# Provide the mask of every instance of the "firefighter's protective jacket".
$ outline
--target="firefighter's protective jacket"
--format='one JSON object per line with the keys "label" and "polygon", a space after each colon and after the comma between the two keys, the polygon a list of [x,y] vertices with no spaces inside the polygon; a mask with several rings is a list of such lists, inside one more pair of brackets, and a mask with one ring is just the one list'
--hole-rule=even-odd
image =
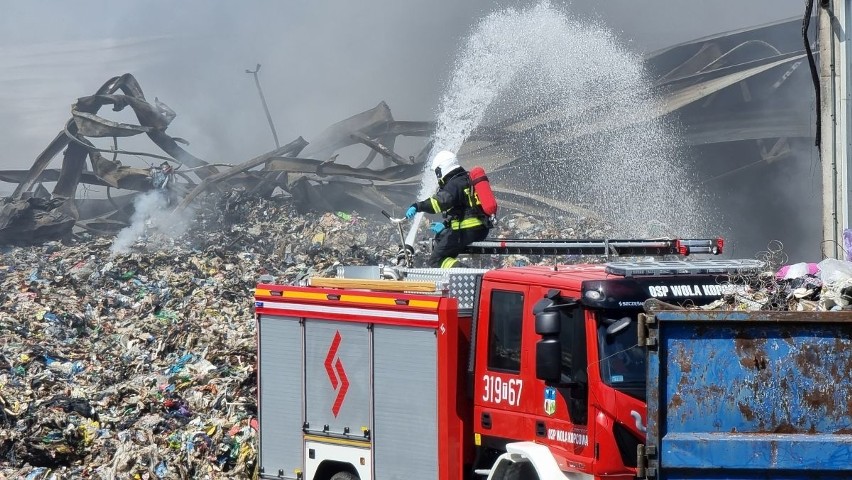
{"label": "firefighter's protective jacket", "polygon": [[481,227],[487,227],[486,219],[472,188],[468,172],[462,168],[457,168],[439,181],[439,188],[435,195],[422,201],[416,202],[415,206],[418,211],[429,213],[442,213],[447,227],[453,230],[458,230]]}

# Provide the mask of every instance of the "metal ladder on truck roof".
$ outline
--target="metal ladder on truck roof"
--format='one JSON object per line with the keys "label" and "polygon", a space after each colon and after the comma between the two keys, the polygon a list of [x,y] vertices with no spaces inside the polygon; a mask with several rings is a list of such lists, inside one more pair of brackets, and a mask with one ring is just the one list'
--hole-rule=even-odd
{"label": "metal ladder on truck roof", "polygon": [[550,255],[593,255],[614,256],[675,255],[706,254],[717,255],[722,253],[725,241],[721,238],[709,239],[664,239],[559,239],[553,240],[519,239],[486,240],[472,243],[465,249],[464,253],[473,254],[527,254]]}
{"label": "metal ladder on truck roof", "polygon": [[706,259],[704,260],[674,260],[630,262],[609,262],[605,264],[605,271],[610,274],[626,277],[642,276],[681,275],[738,275],[759,274],[765,267],[765,262],[754,259]]}

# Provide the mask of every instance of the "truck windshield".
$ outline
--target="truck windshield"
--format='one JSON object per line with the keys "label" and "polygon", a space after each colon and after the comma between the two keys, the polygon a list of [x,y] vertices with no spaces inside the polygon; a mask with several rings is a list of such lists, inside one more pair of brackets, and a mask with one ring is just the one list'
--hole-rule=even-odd
{"label": "truck windshield", "polygon": [[637,345],[637,315],[636,311],[618,310],[603,310],[599,312],[598,325],[598,338],[600,358],[600,372],[603,382],[613,388],[633,397],[644,401],[646,381],[645,354],[644,349]]}

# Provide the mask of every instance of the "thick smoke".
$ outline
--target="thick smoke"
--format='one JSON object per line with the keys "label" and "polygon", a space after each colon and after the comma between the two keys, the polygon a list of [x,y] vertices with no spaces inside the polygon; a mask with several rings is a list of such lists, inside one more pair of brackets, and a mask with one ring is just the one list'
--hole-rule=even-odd
{"label": "thick smoke", "polygon": [[[398,120],[427,120],[432,116],[452,66],[451,61],[474,22],[498,7],[528,3],[515,0],[369,0],[365,2],[330,0],[322,2],[259,0],[250,3],[158,0],[119,2],[84,0],[77,2],[51,2],[49,9],[39,2],[5,2],[0,22],[0,134],[4,147],[0,159],[5,168],[26,168],[69,119],[69,107],[78,97],[89,95],[109,77],[128,72],[134,74],[149,97],[157,96],[179,114],[168,132],[191,141],[190,152],[213,163],[247,160],[274,147],[252,78],[245,70],[261,63],[260,79],[282,144],[301,135],[309,141],[330,124],[386,101]],[[694,2],[687,8],[671,0],[609,0],[605,2],[573,2],[571,9],[579,16],[597,16],[640,53],[706,35],[802,14],[801,0],[769,0]]]}
{"label": "thick smoke", "polygon": [[159,238],[177,238],[186,232],[190,226],[194,215],[190,208],[173,212],[173,206],[169,205],[166,196],[159,190],[152,190],[137,196],[133,203],[134,209],[130,225],[119,232],[110,248],[112,254],[129,253],[136,242],[140,242],[144,247],[149,236],[155,235]]}

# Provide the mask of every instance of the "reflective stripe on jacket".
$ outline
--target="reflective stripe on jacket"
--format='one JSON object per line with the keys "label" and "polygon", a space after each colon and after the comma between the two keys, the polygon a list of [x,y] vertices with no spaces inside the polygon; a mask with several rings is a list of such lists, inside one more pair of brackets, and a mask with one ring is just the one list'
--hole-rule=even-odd
{"label": "reflective stripe on jacket", "polygon": [[457,264],[460,262],[455,258],[453,257],[446,257],[442,262],[440,266],[440,268],[452,268]]}
{"label": "reflective stripe on jacket", "polygon": [[417,210],[429,213],[442,213],[449,229],[456,230],[474,228],[486,226],[486,219],[471,185],[468,173],[461,167],[452,172],[439,182],[439,189],[434,196],[415,204]]}

